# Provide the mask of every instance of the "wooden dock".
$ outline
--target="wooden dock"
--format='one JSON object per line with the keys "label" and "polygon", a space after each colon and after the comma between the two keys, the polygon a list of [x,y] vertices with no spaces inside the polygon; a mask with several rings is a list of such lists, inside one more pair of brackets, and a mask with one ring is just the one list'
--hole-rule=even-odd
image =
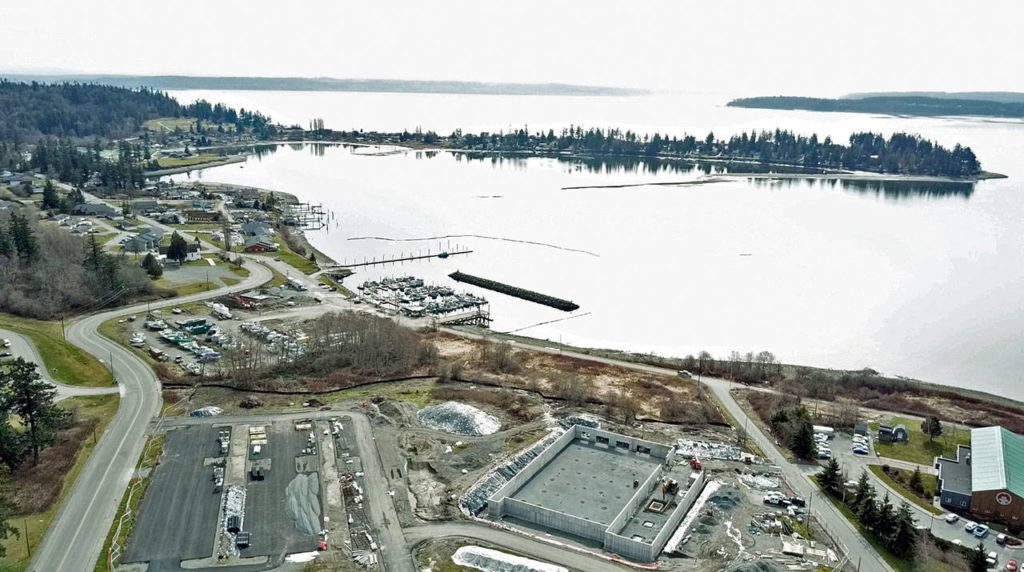
{"label": "wooden dock", "polygon": [[367,260],[351,264],[345,263],[328,268],[353,268],[405,262],[419,260],[438,258],[445,259],[452,256],[468,254],[474,252],[470,250],[461,250],[463,251],[444,252],[433,254],[429,253],[422,255],[413,255],[405,256],[404,254],[391,258],[386,258]]}

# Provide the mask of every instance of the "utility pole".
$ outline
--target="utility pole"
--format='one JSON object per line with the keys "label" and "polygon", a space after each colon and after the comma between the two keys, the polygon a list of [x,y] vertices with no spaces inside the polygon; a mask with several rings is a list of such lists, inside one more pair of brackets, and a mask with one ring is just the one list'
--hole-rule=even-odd
{"label": "utility pole", "polygon": [[61,323],[62,333],[62,339],[66,340],[65,329],[64,315],[62,314],[60,319]]}
{"label": "utility pole", "polygon": [[109,350],[110,367],[113,383],[116,384],[116,378],[114,368],[114,363],[112,355],[112,349],[110,352]]}
{"label": "utility pole", "polygon": [[26,549],[29,557],[31,557],[31,547],[29,541],[27,526],[27,519],[23,519],[23,524],[25,535]]}

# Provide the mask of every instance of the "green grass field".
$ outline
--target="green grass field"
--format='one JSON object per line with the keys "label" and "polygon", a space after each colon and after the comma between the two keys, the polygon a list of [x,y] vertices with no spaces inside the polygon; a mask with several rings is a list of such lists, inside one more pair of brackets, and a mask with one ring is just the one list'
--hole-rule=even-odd
{"label": "green grass field", "polygon": [[[95,446],[91,438],[87,438],[77,455],[74,465],[64,478],[64,483],[58,500],[47,511],[18,517],[12,520],[12,524],[17,526],[21,534],[20,538],[10,537],[3,542],[8,554],[0,564],[0,572],[22,571],[28,566],[30,559],[28,548],[33,552],[40,542],[67,494]],[[78,407],[79,415],[84,418],[96,418],[100,421],[96,428],[96,434],[101,435],[118,409],[119,398],[116,394],[103,396],[81,397],[69,398],[59,403],[64,408]],[[26,548],[26,536],[29,541]]]}
{"label": "green grass field", "polygon": [[299,255],[289,249],[282,239],[279,242],[279,251],[262,254],[271,258],[279,258],[283,261],[302,273],[309,275],[319,270],[318,266],[307,258]]}
{"label": "green grass field", "polygon": [[159,167],[163,169],[192,166],[219,161],[225,158],[219,155],[207,153],[181,158],[162,157],[156,160]]}
{"label": "green grass field", "polygon": [[218,288],[212,280],[209,284],[206,281],[183,284],[177,284],[169,282],[166,279],[162,278],[153,282],[156,287],[175,291],[177,297],[185,296],[197,293],[210,291]]}
{"label": "green grass field", "polygon": [[[935,507],[908,489],[901,483],[896,481],[883,471],[880,465],[869,465],[869,469],[880,479],[899,493],[908,501],[928,511],[933,514],[939,515],[943,514],[943,511]],[[934,495],[937,488],[937,479],[935,475],[925,474],[921,474],[921,478],[924,490]],[[905,471],[908,475],[913,471]]]}
{"label": "green grass field", "polygon": [[223,277],[219,279],[224,285],[228,286],[232,286],[238,284],[241,280],[237,278],[227,277]]}
{"label": "green grass field", "polygon": [[113,382],[109,369],[92,356],[64,340],[60,323],[42,321],[5,314],[0,314],[0,327],[20,333],[28,337],[35,345],[43,359],[44,365],[55,380],[66,384],[99,387],[111,386]]}
{"label": "green grass field", "polygon": [[[874,442],[874,447],[880,456],[903,460],[929,466],[933,463],[935,456],[943,456],[956,459],[957,444],[970,444],[970,431],[962,428],[954,430],[950,423],[943,423],[943,434],[930,441],[928,437],[921,429],[920,421],[899,417],[893,417],[890,424],[905,424],[909,433],[909,439],[907,443],[901,444]],[[877,434],[877,424],[870,424],[873,433]]]}

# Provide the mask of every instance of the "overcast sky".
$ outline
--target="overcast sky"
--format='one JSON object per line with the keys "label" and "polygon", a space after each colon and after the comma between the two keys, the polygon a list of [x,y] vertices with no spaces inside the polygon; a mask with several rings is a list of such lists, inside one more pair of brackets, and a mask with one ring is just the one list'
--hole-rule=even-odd
{"label": "overcast sky", "polygon": [[97,73],[343,77],[573,83],[757,95],[780,94],[836,95],[857,90],[1024,90],[1024,46],[1019,38],[1024,4],[1018,0],[942,0],[674,1],[660,2],[587,0],[578,2],[507,0],[432,1],[226,0],[35,0],[4,2],[0,70],[12,72],[51,71]]}

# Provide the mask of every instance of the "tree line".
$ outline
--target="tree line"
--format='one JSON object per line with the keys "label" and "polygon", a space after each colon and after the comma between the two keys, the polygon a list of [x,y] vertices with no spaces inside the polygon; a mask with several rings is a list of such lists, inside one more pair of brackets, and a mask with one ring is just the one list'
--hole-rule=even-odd
{"label": "tree line", "polygon": [[1004,102],[964,98],[933,97],[918,95],[882,95],[878,96],[838,99],[780,96],[741,98],[728,102],[728,106],[738,107],[793,110],[792,109],[828,112],[870,113],[877,114],[929,116],[938,115],[1012,117],[1024,117],[1024,102]]}
{"label": "tree line", "polygon": [[142,268],[125,257],[104,252],[93,234],[84,239],[52,226],[37,226],[34,217],[16,209],[0,213],[0,273],[4,286],[0,291],[0,311],[41,319],[51,319],[69,313],[100,308],[139,294],[151,293],[154,287]]}
{"label": "tree line", "polygon": [[184,106],[166,93],[144,87],[135,89],[90,83],[65,82],[61,83],[17,82],[0,79],[0,109],[5,110],[0,116],[0,140],[17,143],[29,143],[44,137],[64,137],[77,139],[99,137],[110,139],[128,137],[138,133],[147,120],[164,117],[191,117],[204,120],[233,124],[238,132],[250,132],[267,137],[275,131],[270,118],[259,113],[242,109],[237,111],[223,104],[211,104],[204,99]]}
{"label": "tree line", "polygon": [[744,132],[727,138],[718,138],[712,131],[701,139],[692,135],[672,136],[655,133],[651,135],[616,128],[602,129],[571,126],[557,133],[553,130],[531,133],[525,128],[507,132],[470,134],[457,130],[445,138],[432,131],[392,134],[353,132],[336,132],[343,139],[391,139],[475,151],[502,152],[534,152],[598,156],[657,157],[687,159],[710,159],[791,165],[804,168],[861,170],[889,174],[969,177],[981,173],[981,166],[972,150],[957,144],[952,150],[915,134],[895,133],[890,137],[870,132],[853,133],[845,143],[834,141],[831,137],[805,136],[781,129]]}
{"label": "tree line", "polygon": [[894,507],[890,500],[887,491],[881,499],[877,498],[875,488],[869,483],[866,469],[862,472],[852,493],[846,493],[838,462],[833,458],[816,477],[818,483],[827,494],[845,504],[854,514],[859,522],[866,531],[882,541],[889,550],[901,558],[912,559],[916,552],[919,539],[912,510],[907,501],[901,499],[898,506]]}
{"label": "tree line", "polygon": [[[19,510],[13,499],[13,490],[8,481],[8,475],[31,457],[33,465],[38,465],[40,452],[55,442],[59,431],[68,425],[70,414],[55,404],[56,388],[43,381],[37,371],[37,365],[19,357],[0,366],[0,541],[20,532],[10,524],[10,520]],[[0,543],[0,558],[5,557],[5,547]],[[14,415],[19,420],[18,426],[12,423]]]}

